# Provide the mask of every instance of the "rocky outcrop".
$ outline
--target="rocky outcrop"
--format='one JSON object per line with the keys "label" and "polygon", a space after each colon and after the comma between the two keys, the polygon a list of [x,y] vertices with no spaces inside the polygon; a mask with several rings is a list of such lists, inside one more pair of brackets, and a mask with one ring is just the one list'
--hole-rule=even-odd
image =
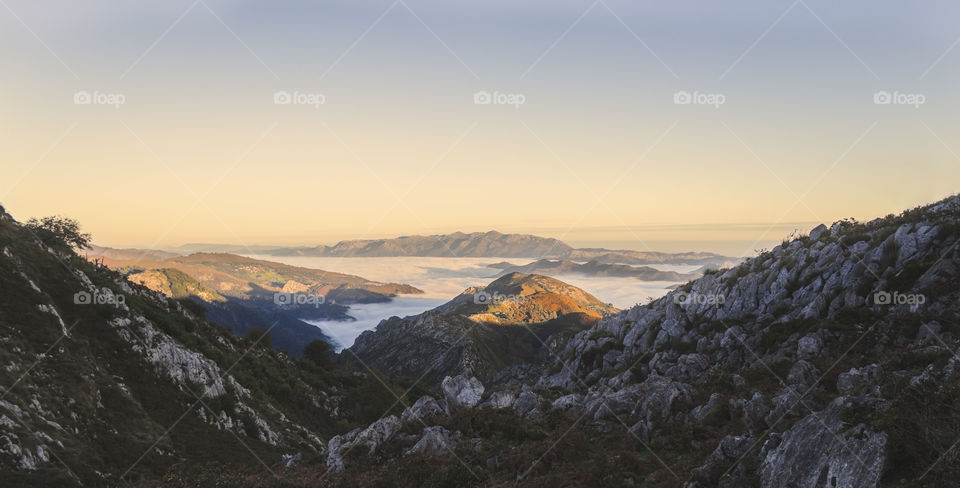
{"label": "rocky outcrop", "polygon": [[425,395],[420,398],[412,405],[403,411],[401,418],[404,422],[421,421],[425,418],[444,413],[445,411],[444,407],[435,399],[429,395]]}

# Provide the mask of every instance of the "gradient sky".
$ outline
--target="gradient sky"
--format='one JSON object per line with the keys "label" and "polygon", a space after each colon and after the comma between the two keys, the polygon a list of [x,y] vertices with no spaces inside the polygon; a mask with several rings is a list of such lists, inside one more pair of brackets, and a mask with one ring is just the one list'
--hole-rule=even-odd
{"label": "gradient sky", "polygon": [[[546,234],[580,244],[615,243],[628,248],[710,248],[736,253],[716,241],[779,240],[791,229],[851,216],[866,219],[936,200],[960,190],[957,86],[960,79],[960,6],[955,2],[843,1],[486,1],[193,1],[138,2],[1,0],[0,53],[5,69],[0,79],[0,202],[19,219],[59,213],[79,219],[101,245],[162,247],[197,241],[254,244],[312,244],[349,238],[489,230]],[[481,90],[523,94],[523,106],[475,105],[473,94]],[[674,104],[674,92],[722,93],[727,101],[720,107]],[[274,104],[276,91],[323,94],[326,103],[318,107]],[[876,105],[874,92],[922,93],[923,106]],[[121,107],[74,104],[75,92],[123,94]]]}

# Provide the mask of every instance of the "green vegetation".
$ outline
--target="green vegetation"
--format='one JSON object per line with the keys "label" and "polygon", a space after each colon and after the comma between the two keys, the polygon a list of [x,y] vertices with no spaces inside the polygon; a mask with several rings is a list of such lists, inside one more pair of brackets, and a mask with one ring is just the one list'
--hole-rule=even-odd
{"label": "green vegetation", "polygon": [[317,366],[325,369],[333,366],[332,357],[333,352],[330,346],[327,342],[320,340],[313,340],[304,348],[303,358]]}
{"label": "green vegetation", "polygon": [[953,486],[960,477],[960,452],[955,444],[960,436],[960,385],[956,382],[944,385],[928,382],[915,386],[902,387],[894,392],[894,399],[888,408],[878,413],[872,420],[875,426],[888,433],[888,464],[890,468],[884,477],[883,486],[894,487],[904,486],[923,487]]}
{"label": "green vegetation", "polygon": [[41,219],[31,218],[24,224],[24,228],[31,232],[46,245],[63,252],[67,252],[73,249],[84,249],[90,247],[91,234],[81,232],[79,224],[76,220],[60,216],[48,216]]}

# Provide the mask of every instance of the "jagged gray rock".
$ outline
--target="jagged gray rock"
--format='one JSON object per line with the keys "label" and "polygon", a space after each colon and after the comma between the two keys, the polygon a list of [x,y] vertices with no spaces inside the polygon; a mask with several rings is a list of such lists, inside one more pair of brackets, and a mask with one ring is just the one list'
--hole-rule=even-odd
{"label": "jagged gray rock", "polygon": [[859,488],[876,487],[883,473],[887,436],[883,433],[875,432],[861,424],[845,431],[840,416],[840,408],[834,404],[825,410],[809,415],[799,421],[783,435],[776,447],[764,446],[766,454],[760,467],[761,488],[779,488],[785,486],[801,488],[814,488],[836,486]]}
{"label": "jagged gray rock", "polygon": [[362,445],[366,447],[368,454],[372,454],[385,442],[394,436],[399,430],[402,424],[396,416],[391,415],[378,420],[366,428],[358,428],[346,434],[335,436],[328,441],[326,466],[331,470],[342,471],[345,467],[343,456],[350,449]]}
{"label": "jagged gray rock", "polygon": [[486,402],[485,402],[480,406],[500,409],[512,407],[516,398],[516,394],[510,390],[501,390],[492,393]]}
{"label": "jagged gray rock", "polygon": [[424,428],[422,435],[415,445],[405,450],[403,455],[418,454],[422,454],[430,456],[438,456],[453,452],[459,443],[460,436],[459,432],[452,433],[446,428],[439,426],[432,426]]}
{"label": "jagged gray rock", "polygon": [[401,419],[405,422],[420,420],[435,415],[441,414],[445,411],[438,401],[429,395],[425,395],[417,400],[414,404],[406,408],[401,415]]}
{"label": "jagged gray rock", "polygon": [[867,389],[875,387],[882,373],[881,367],[875,363],[861,368],[851,368],[849,371],[839,374],[837,378],[837,389],[840,393],[845,395],[863,391]]}
{"label": "jagged gray rock", "polygon": [[583,400],[582,395],[574,393],[562,396],[553,401],[551,405],[552,408],[558,410],[580,410],[583,406]]}

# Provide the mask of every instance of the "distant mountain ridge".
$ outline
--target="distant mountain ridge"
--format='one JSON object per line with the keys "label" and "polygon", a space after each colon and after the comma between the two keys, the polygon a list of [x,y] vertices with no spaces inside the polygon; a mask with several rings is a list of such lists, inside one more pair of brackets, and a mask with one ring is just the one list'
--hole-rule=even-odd
{"label": "distant mountain ridge", "polygon": [[130,248],[120,249],[94,245],[82,253],[89,256],[95,256],[119,260],[138,260],[159,261],[176,257],[181,254],[161,250],[149,249],[138,249]]}
{"label": "distant mountain ridge", "polygon": [[259,295],[271,295],[276,292],[298,292],[324,295],[330,299],[346,303],[386,301],[392,296],[399,294],[421,294],[421,290],[409,285],[377,282],[353,275],[295,266],[225,253],[197,253],[186,256],[174,256],[158,260],[150,260],[150,250],[117,250],[99,247],[87,254],[88,258],[101,260],[107,266],[136,273],[152,270],[175,269],[192,277],[210,290],[224,296],[231,296],[245,299]]}
{"label": "distant mountain ridge", "polygon": [[404,256],[439,257],[520,257],[558,254],[573,250],[570,246],[556,239],[524,234],[504,234],[496,231],[468,233],[456,232],[451,234],[422,236],[418,235],[397,237],[392,239],[360,240],[351,240],[341,241],[332,246],[320,246],[309,248],[278,249],[270,252],[275,255],[290,255],[336,257],[381,257]]}
{"label": "distant mountain ridge", "polygon": [[595,261],[612,264],[674,264],[709,265],[719,267],[728,266],[740,259],[707,252],[692,252],[674,253],[594,248],[578,249],[558,239],[526,234],[506,234],[495,231],[469,233],[457,232],[451,234],[403,236],[391,239],[361,240],[345,240],[331,246],[280,248],[265,251],[270,255],[281,256],[338,257],[389,257],[408,256],[431,257],[492,257],[515,258],[557,258],[578,261]]}
{"label": "distant mountain ridge", "polygon": [[395,238],[342,240],[333,245],[320,245],[309,247],[284,247],[261,245],[252,246],[231,244],[193,243],[161,251],[149,250],[100,248],[95,254],[102,254],[108,249],[117,258],[158,260],[195,253],[224,253],[250,255],[313,257],[498,257],[502,258],[561,259],[580,262],[595,261],[607,264],[646,265],[663,264],[681,264],[707,266],[713,268],[730,267],[740,262],[742,258],[726,256],[709,252],[685,252],[673,253],[653,251],[615,250],[600,248],[576,248],[558,239],[528,234],[507,234],[493,230],[484,232],[400,236]]}
{"label": "distant mountain ridge", "polygon": [[630,277],[645,281],[659,281],[682,282],[701,276],[703,273],[680,273],[673,271],[663,271],[647,266],[635,266],[620,264],[608,264],[593,260],[581,264],[574,261],[542,259],[525,265],[516,265],[506,262],[492,264],[487,267],[499,269],[505,274],[516,272],[523,273],[537,273],[549,275],[568,274],[577,274],[586,276],[607,277]]}

